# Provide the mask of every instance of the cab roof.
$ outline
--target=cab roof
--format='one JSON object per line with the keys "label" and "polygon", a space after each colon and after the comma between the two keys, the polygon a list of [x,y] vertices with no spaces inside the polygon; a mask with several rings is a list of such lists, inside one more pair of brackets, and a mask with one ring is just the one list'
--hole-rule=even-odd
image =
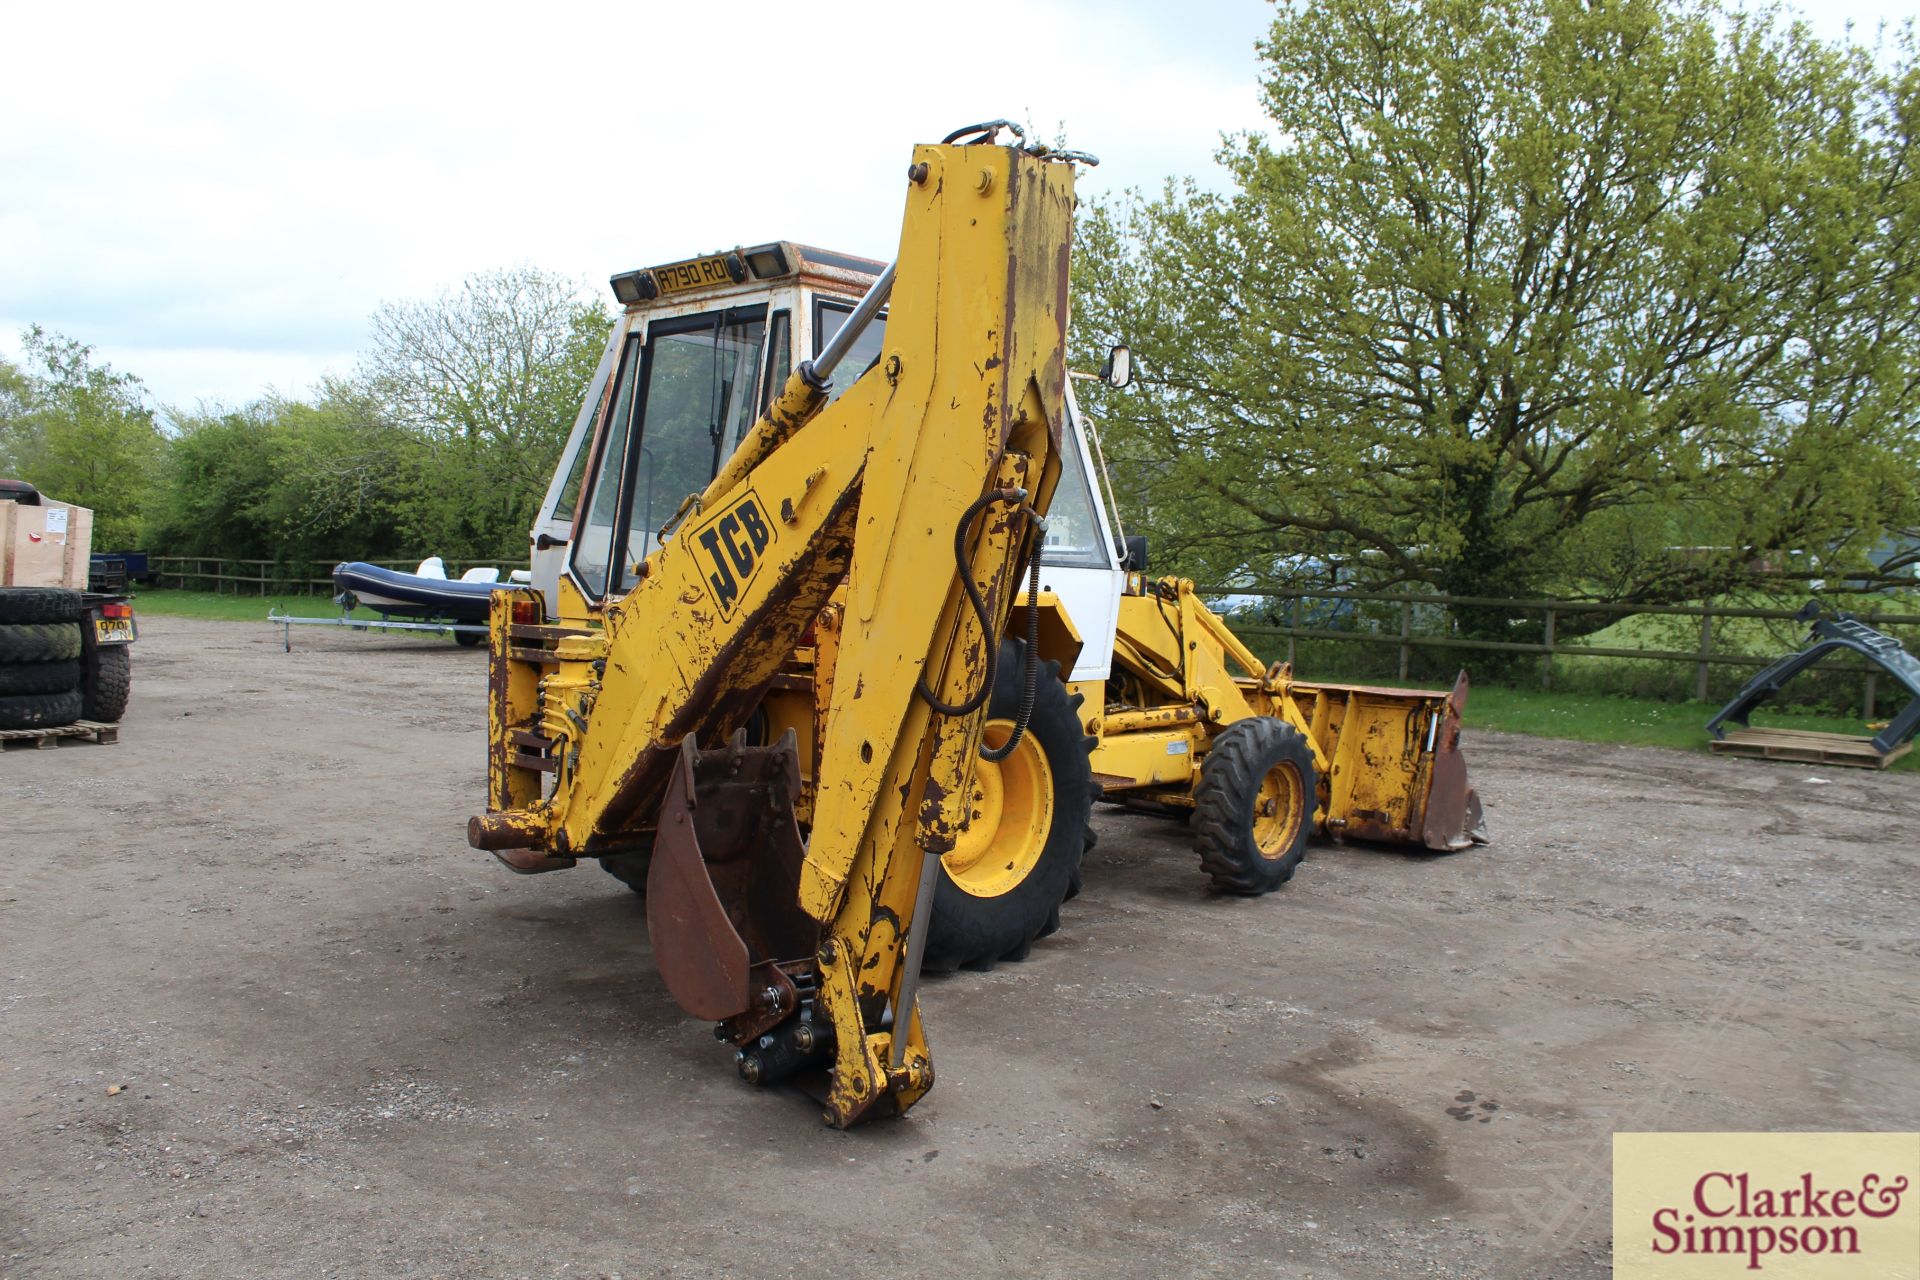
{"label": "cab roof", "polygon": [[731,289],[752,281],[768,282],[790,280],[838,291],[863,292],[885,268],[885,262],[787,241],[779,241],[720,250],[701,256],[615,274],[609,281],[617,300],[630,307],[662,298],[675,299]]}

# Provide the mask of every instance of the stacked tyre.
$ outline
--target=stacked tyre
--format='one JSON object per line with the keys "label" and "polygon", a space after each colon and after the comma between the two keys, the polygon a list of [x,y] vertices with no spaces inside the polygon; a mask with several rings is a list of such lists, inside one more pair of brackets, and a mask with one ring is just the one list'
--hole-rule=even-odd
{"label": "stacked tyre", "polygon": [[88,618],[80,592],[68,589],[0,587],[0,730],[51,728],[70,724],[84,717],[86,708],[83,622]]}

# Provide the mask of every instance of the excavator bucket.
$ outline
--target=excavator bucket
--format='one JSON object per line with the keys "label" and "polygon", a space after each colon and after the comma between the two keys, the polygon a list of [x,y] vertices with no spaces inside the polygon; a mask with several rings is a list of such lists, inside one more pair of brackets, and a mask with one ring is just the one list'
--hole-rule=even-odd
{"label": "excavator bucket", "polygon": [[722,1023],[734,1019],[739,1036],[770,1015],[776,1019],[795,1008],[794,987],[781,962],[805,966],[818,943],[819,926],[797,905],[799,870],[805,854],[792,806],[801,789],[795,734],[790,730],[772,747],[750,747],[741,732],[723,749],[702,752],[690,737],[683,742],[661,811],[647,882],[647,920],[657,968],[676,1001],[693,1016]]}

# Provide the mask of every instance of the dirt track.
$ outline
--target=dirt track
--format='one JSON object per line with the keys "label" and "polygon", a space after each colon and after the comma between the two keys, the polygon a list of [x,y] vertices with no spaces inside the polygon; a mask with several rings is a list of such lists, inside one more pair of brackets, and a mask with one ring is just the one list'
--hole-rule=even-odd
{"label": "dirt track", "polygon": [[840,1135],[796,1096],[748,1090],[705,1028],[679,1014],[655,980],[637,899],[596,869],[519,879],[463,845],[463,821],[482,800],[484,655],[451,644],[305,633],[287,655],[268,626],[145,619],[132,704],[120,745],[5,752],[0,768],[0,1276],[829,1276],[904,1269],[948,1276],[1606,1276],[1609,1137],[1615,1129],[1920,1129],[1920,1014],[1911,978],[1920,950],[1920,778],[1476,734],[1468,749],[1497,843],[1450,859],[1320,845],[1283,894],[1250,902],[1209,896],[1176,825],[1103,811],[1086,890],[1027,963],[930,983],[923,996],[941,1082],[910,1118]]}

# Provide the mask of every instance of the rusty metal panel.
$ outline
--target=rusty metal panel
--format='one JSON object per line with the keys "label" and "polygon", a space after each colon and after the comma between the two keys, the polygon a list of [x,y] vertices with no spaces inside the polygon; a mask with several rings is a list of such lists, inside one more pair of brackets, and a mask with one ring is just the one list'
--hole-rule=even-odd
{"label": "rusty metal panel", "polygon": [[1489,842],[1478,795],[1469,784],[1466,763],[1459,747],[1462,719],[1469,691],[1467,676],[1463,670],[1446,702],[1436,733],[1425,819],[1422,833],[1424,845],[1438,851],[1452,851]]}
{"label": "rusty metal panel", "polygon": [[790,730],[772,747],[749,747],[740,733],[726,748],[701,752],[689,737],[680,750],[660,816],[648,878],[648,919],[656,963],[670,991],[688,1013],[717,1021],[732,1018],[755,1007],[751,969],[771,962],[807,959],[816,945],[819,927],[800,910],[797,899],[798,872],[804,853],[791,803],[799,787],[796,737]]}

